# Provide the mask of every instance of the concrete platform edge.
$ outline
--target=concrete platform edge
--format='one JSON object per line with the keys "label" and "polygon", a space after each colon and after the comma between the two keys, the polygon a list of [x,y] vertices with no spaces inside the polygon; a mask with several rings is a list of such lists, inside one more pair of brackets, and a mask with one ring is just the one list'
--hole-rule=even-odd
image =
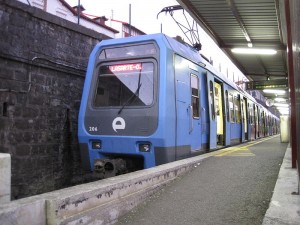
{"label": "concrete platform edge", "polygon": [[266,213],[263,221],[263,225],[283,225],[281,224],[290,225],[300,225],[300,196],[298,192],[298,188],[299,182],[297,171],[296,169],[291,168],[291,149],[292,148],[288,147],[285,154],[274,190],[274,191],[269,207]]}
{"label": "concrete platform edge", "polygon": [[39,225],[86,224],[111,224],[121,216],[125,214],[155,192],[176,178],[183,175],[197,166],[203,160],[211,156],[209,154],[203,155],[166,164],[149,169],[85,184],[80,185],[14,201],[10,203],[0,205],[0,221],[1,225],[16,224],[14,225],[25,224]]}

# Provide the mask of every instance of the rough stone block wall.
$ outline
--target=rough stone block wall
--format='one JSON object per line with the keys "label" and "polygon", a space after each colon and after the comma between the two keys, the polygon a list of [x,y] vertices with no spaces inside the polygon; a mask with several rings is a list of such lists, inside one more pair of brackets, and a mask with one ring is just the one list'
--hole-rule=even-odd
{"label": "rough stone block wall", "polygon": [[85,71],[90,53],[95,45],[102,39],[107,37],[93,31],[67,21],[38,9],[13,0],[0,0],[0,7],[0,136],[0,153],[11,153],[12,167],[12,199],[16,199],[50,191],[92,180],[91,175],[81,169],[80,157],[77,140],[77,118],[83,86]]}

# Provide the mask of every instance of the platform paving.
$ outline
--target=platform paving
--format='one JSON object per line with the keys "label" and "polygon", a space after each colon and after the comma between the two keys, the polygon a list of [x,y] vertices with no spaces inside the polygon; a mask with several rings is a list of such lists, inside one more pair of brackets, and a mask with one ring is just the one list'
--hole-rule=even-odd
{"label": "platform paving", "polygon": [[[266,212],[275,202],[271,203],[274,189],[288,144],[279,142],[281,137],[277,136],[229,148],[226,151],[216,152],[210,157],[198,164],[196,168],[184,176],[178,178],[158,192],[146,201],[118,220],[117,225],[129,224],[133,225],[192,225],[198,224],[205,225],[259,225],[263,223]],[[273,224],[272,221],[267,224]]]}
{"label": "platform paving", "polygon": [[263,225],[283,225],[281,224],[290,225],[300,225],[300,206],[299,183],[299,178],[296,169],[290,167],[292,166],[291,158],[291,150],[292,149],[288,148],[285,155],[279,174],[274,190],[274,193],[267,211],[264,218]]}

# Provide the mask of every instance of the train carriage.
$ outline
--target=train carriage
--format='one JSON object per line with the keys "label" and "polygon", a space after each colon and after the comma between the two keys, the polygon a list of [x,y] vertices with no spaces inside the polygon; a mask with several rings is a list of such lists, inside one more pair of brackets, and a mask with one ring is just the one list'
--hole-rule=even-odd
{"label": "train carriage", "polygon": [[94,49],[90,56],[80,108],[78,133],[82,160],[86,168],[97,172],[104,177],[112,176],[134,170],[147,168],[189,157],[208,151],[256,139],[270,134],[266,129],[270,124],[271,119],[267,120],[263,107],[256,102],[251,96],[242,90],[213,68],[197,51],[187,44],[178,41],[163,34],[154,34],[127,38],[106,40],[100,42]]}

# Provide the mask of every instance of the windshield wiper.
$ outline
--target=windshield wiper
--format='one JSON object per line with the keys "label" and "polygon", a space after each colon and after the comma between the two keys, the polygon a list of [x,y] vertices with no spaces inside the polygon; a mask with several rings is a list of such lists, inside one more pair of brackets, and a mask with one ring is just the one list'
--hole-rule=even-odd
{"label": "windshield wiper", "polygon": [[123,105],[118,112],[118,116],[120,114],[125,107],[126,106],[134,100],[137,98],[135,97],[139,97],[139,91],[142,84],[143,83],[139,83],[139,85],[136,90],[132,95]]}
{"label": "windshield wiper", "polygon": [[139,97],[139,91],[142,84],[141,81],[141,69],[139,72],[138,82],[138,86],[136,90],[132,95],[122,106],[118,112],[118,116],[120,114],[125,107],[126,106],[134,100],[137,98],[135,97]]}

